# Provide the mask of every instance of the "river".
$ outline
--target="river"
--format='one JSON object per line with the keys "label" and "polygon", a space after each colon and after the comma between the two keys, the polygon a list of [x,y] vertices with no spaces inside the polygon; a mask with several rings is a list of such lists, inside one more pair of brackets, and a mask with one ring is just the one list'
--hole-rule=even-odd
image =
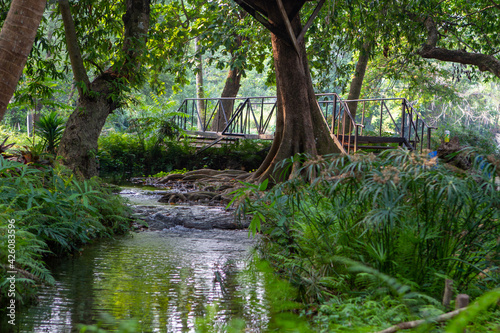
{"label": "river", "polygon": [[[135,319],[139,332],[193,332],[198,331],[223,332],[228,323],[244,325],[246,332],[263,332],[268,330],[271,319],[271,309],[266,282],[266,274],[254,267],[250,262],[254,240],[249,238],[247,230],[201,230],[177,226],[161,230],[136,233],[111,240],[103,240],[86,247],[81,254],[51,262],[50,266],[56,281],[55,285],[41,287],[38,303],[17,314],[17,332],[79,332],[79,324],[95,324],[100,321],[106,322]],[[136,208],[145,207],[163,209],[168,208],[157,203],[157,192],[130,188],[122,192],[123,196],[128,197]],[[111,329],[119,324],[112,324]]]}

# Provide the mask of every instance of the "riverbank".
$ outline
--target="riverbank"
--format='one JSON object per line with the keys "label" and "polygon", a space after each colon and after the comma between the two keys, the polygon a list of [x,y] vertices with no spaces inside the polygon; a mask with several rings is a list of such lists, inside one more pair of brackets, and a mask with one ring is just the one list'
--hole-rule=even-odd
{"label": "riverbank", "polygon": [[[47,258],[68,256],[79,252],[87,245],[97,239],[125,233],[132,227],[132,211],[126,206],[121,198],[111,193],[109,189],[96,179],[84,181],[79,181],[74,178],[70,171],[61,166],[36,168],[17,162],[6,160],[0,156],[0,186],[1,190],[0,201],[0,309],[3,315],[7,304],[15,303],[15,311],[35,300],[37,289],[44,284],[52,284],[54,280],[45,263]],[[11,277],[15,279],[6,280]]]}
{"label": "riverbank", "polygon": [[247,181],[251,178],[251,173],[246,171],[232,169],[218,170],[205,168],[202,169],[177,173],[173,172],[161,177],[135,177],[131,179],[132,183],[142,186],[151,186],[165,191],[159,201],[160,202],[172,204],[193,203],[198,203],[209,206],[226,206],[232,199],[232,192],[243,186],[242,182]]}
{"label": "riverbank", "polygon": [[249,229],[261,231],[263,241],[259,249],[263,257],[271,262],[273,268],[299,289],[300,298],[320,330],[327,332],[377,332],[398,324],[417,321],[423,331],[444,332],[444,325],[436,323],[439,318],[452,318],[447,314],[455,305],[454,298],[459,294],[466,294],[470,300],[480,302],[470,309],[483,308],[484,312],[465,312],[459,321],[471,332],[493,332],[500,328],[500,308],[496,303],[500,295],[499,243],[500,223],[500,194],[494,181],[495,167],[484,158],[473,156],[470,171],[460,172],[435,158],[405,150],[392,150],[377,155],[360,153],[355,155],[322,157],[306,161],[295,177],[264,192],[256,186],[249,186],[240,193],[254,194],[252,201],[241,198],[247,212],[255,214]]}

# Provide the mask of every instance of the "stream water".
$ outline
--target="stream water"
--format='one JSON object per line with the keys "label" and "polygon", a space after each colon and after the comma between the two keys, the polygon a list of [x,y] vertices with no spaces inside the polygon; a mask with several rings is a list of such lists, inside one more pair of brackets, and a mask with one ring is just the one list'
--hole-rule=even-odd
{"label": "stream water", "polygon": [[[112,240],[104,240],[88,247],[79,255],[50,263],[57,284],[41,288],[38,303],[17,314],[17,332],[78,332],[78,324],[95,324],[104,313],[117,320],[134,318],[138,321],[141,332],[193,332],[201,325],[209,323],[216,331],[234,318],[245,320],[247,332],[262,332],[267,330],[270,319],[270,307],[263,273],[248,265],[253,240],[248,238],[248,232],[244,230],[198,230],[177,226],[167,229],[137,233]],[[156,193],[135,189],[128,189],[121,194],[129,197],[134,205],[152,207],[156,206]]]}

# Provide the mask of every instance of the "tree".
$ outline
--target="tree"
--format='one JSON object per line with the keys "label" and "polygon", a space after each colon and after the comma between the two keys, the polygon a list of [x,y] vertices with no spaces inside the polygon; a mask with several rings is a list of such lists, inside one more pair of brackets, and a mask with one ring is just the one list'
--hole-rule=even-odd
{"label": "tree", "polygon": [[[289,175],[283,174],[283,170],[277,167],[280,162],[299,153],[306,153],[313,156],[335,152],[339,152],[331,136],[316,99],[310,72],[305,48],[304,35],[309,23],[303,28],[300,20],[299,11],[307,1],[279,0],[272,1],[256,0],[251,1],[235,0],[242,8],[261,22],[271,33],[274,63],[276,74],[277,96],[277,116],[275,137],[269,153],[260,168],[254,173],[260,180],[271,178],[277,182],[286,179]],[[299,167],[299,163],[294,163],[290,173],[295,173]],[[318,12],[324,2],[320,0],[317,8]],[[314,13],[308,21],[314,18]]]}
{"label": "tree", "polygon": [[196,67],[195,73],[196,79],[196,98],[198,98],[197,103],[197,108],[199,111],[200,116],[203,116],[203,120],[198,123],[198,130],[203,130],[202,125],[205,123],[204,114],[201,113],[205,110],[205,99],[203,77],[203,57],[200,52],[199,37],[194,38],[195,47]]}
{"label": "tree", "polygon": [[[234,63],[237,57],[236,50],[241,49],[243,37],[240,34],[234,37],[235,49],[230,49],[231,56],[231,60],[229,64],[229,68],[224,87],[221,94],[221,98],[233,98],[237,96],[241,85],[240,85],[242,74],[244,68],[237,67]],[[234,104],[234,100],[230,99],[221,99],[220,106],[213,120],[212,129],[213,131],[220,132],[224,130],[231,117]]]}
{"label": "tree", "polygon": [[35,37],[46,6],[46,0],[13,0],[9,11],[0,33],[0,121],[2,120],[10,100],[13,95],[29,54],[32,48]]}
{"label": "tree", "polygon": [[122,47],[113,65],[100,73],[90,82],[80,52],[76,30],[72,17],[68,0],[61,0],[59,3],[64,22],[67,47],[79,93],[79,96],[75,110],[69,118],[59,146],[58,155],[63,158],[63,163],[68,166],[80,177],[89,178],[98,174],[96,158],[98,138],[108,115],[120,106],[122,94],[129,86],[139,83],[140,59],[145,55],[150,16],[150,7],[149,0],[125,0],[126,10],[122,18],[124,26]]}
{"label": "tree", "polygon": [[[228,73],[219,97],[236,97],[239,91],[241,79],[245,76],[245,70],[256,68],[259,73],[265,69],[265,58],[268,53],[267,47],[268,43],[262,43],[263,38],[262,29],[236,5],[230,2],[222,0],[211,1],[197,0],[192,0],[185,3],[181,1],[171,1],[168,15],[170,20],[178,23],[171,33],[167,43],[171,68],[176,72],[177,79],[182,85],[190,83],[185,79],[189,74],[188,69],[193,69],[198,79],[200,72],[200,58],[204,57],[204,61],[208,66],[213,65],[220,70],[227,69]],[[230,119],[233,106],[233,100],[227,99],[221,101],[209,127],[212,131],[222,131],[227,124],[226,119]],[[193,38],[195,42],[194,56],[187,46]],[[201,100],[198,105],[198,110],[204,110],[204,105]],[[184,52],[179,52],[180,48]]]}
{"label": "tree", "polygon": [[[230,99],[231,98],[237,97],[241,84],[241,80],[248,65],[249,55],[257,49],[248,42],[252,40],[256,41],[255,35],[251,37],[240,32],[242,27],[248,22],[246,13],[240,9],[229,5],[224,7],[224,15],[217,14],[213,17],[214,23],[217,22],[217,28],[215,32],[211,34],[210,41],[205,41],[205,45],[211,46],[212,52],[215,45],[222,43],[224,48],[224,53],[228,53],[229,59],[227,64],[228,72],[220,98],[229,98],[220,100],[219,107],[212,123],[211,130],[218,132],[223,131],[231,117],[234,105],[234,100]],[[248,43],[244,45],[244,40]]]}

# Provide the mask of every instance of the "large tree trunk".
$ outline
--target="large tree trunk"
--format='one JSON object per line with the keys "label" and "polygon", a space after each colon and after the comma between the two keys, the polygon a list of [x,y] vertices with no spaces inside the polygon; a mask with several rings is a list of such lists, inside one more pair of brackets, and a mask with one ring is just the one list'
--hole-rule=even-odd
{"label": "large tree trunk", "polygon": [[113,82],[116,77],[116,73],[105,73],[96,78],[89,86],[93,96],[86,95],[82,96],[78,99],[75,111],[70,115],[58,149],[58,155],[63,157],[63,163],[71,169],[78,176],[84,178],[90,178],[98,174],[98,167],[96,159],[98,148],[97,142],[108,115],[117,107],[109,97],[114,89]]}
{"label": "large tree trunk", "polygon": [[[283,181],[289,177],[290,173],[283,173],[283,168],[276,168],[278,163],[299,153],[306,153],[313,156],[335,152],[339,152],[331,137],[326,123],[321,113],[315,94],[309,69],[303,40],[298,44],[300,56],[291,44],[272,33],[273,54],[276,73],[277,96],[278,100],[276,132],[273,144],[267,157],[255,174],[261,180],[270,178],[274,181]],[[279,26],[285,27],[276,4],[268,3],[267,12],[270,21]],[[298,13],[291,23],[296,36],[302,29]],[[296,163],[290,170],[291,174],[295,173],[300,165]]]}
{"label": "large tree trunk", "polygon": [[[118,87],[125,81],[132,85],[136,82],[136,72],[139,66],[138,59],[145,50],[145,42],[149,27],[149,0],[126,0],[127,8],[123,19],[125,28],[124,33],[125,38],[122,48],[124,60],[120,62],[121,67],[112,67],[94,79],[87,87],[87,93],[81,90],[77,106],[68,121],[59,146],[58,155],[63,158],[63,163],[69,167],[80,177],[89,178],[98,174],[96,156],[98,139],[108,115],[120,105],[117,99],[121,92]],[[80,58],[73,55],[72,59],[77,59],[76,63],[72,65],[76,81],[85,82],[84,78],[76,76],[84,66]],[[78,48],[68,47],[68,52],[77,52]],[[87,76],[80,72],[80,76]]]}
{"label": "large tree trunk", "polygon": [[46,4],[46,0],[13,0],[0,34],[0,121],[2,120],[6,111],[8,105],[15,91],[19,79],[22,74],[27,58],[33,46],[34,41]]}

